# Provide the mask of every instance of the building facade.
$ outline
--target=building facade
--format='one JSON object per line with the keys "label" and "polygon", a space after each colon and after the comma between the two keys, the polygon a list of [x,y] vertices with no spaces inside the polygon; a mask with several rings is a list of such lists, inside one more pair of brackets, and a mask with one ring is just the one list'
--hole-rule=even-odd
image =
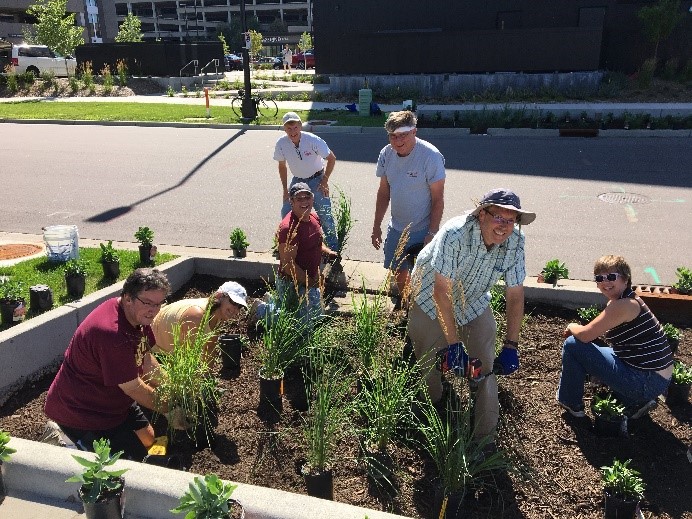
{"label": "building facade", "polygon": [[[3,0],[0,4],[0,38],[4,39],[12,43],[21,43],[25,40],[24,35],[25,31],[30,29],[36,21],[35,18],[27,13],[27,8],[36,2],[33,0]],[[85,41],[90,41],[89,36],[88,25],[86,13],[85,0],[68,0],[66,8],[67,12],[71,14],[75,14],[75,25],[85,28]]]}

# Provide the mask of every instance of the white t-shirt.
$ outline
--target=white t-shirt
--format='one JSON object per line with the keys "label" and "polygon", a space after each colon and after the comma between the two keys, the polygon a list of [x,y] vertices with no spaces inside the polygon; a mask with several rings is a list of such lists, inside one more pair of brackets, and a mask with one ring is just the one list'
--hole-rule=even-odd
{"label": "white t-shirt", "polygon": [[277,161],[286,161],[293,177],[307,179],[324,168],[324,159],[330,155],[331,151],[326,142],[318,136],[308,132],[302,131],[298,147],[297,148],[286,134],[277,140],[273,158]]}

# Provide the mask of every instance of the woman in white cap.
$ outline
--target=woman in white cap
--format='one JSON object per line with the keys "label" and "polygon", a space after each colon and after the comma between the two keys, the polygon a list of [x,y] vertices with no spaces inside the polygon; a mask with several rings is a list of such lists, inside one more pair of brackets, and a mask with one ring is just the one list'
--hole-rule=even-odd
{"label": "woman in white cap", "polygon": [[[210,316],[204,332],[210,333],[217,329],[220,324],[237,316],[242,308],[247,310],[247,294],[245,288],[237,282],[229,281],[220,286],[217,291],[208,298],[183,299],[163,306],[156,316],[151,326],[156,339],[155,351],[172,352],[174,345],[173,329],[175,325],[179,324],[181,337],[196,333],[209,305]],[[204,349],[204,357],[210,361],[215,358],[214,352],[218,337],[215,333],[207,342]]]}

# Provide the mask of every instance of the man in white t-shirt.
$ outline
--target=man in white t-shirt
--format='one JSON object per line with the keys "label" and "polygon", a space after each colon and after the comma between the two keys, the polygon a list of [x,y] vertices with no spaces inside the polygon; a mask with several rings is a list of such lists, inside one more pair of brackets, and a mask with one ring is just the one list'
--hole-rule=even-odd
{"label": "man in white t-shirt", "polygon": [[286,72],[290,72],[292,63],[293,54],[287,43],[284,47],[282,51],[284,70]]}
{"label": "man in white t-shirt", "polygon": [[[281,212],[282,219],[290,212],[289,189],[291,185],[300,182],[307,183],[314,195],[314,208],[319,217],[324,234],[325,244],[332,250],[337,250],[337,241],[331,206],[328,181],[335,166],[336,158],[325,141],[312,133],[302,131],[302,123],[300,117],[294,112],[288,112],[283,117],[283,128],[286,134],[277,140],[274,152],[274,160],[278,161],[278,168],[283,190],[283,204]],[[293,177],[288,185],[288,171],[289,167]]]}

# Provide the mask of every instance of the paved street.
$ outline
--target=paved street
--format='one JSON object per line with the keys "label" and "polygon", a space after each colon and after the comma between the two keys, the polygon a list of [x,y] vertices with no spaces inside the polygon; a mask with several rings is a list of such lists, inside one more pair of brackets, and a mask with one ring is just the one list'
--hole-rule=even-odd
{"label": "paved street", "polygon": [[[248,231],[251,250],[269,250],[279,214],[280,183],[272,153],[279,130],[259,130],[81,125],[0,124],[2,199],[0,206],[0,230],[40,234],[43,225],[77,224],[82,237],[131,241],[137,226],[148,225],[156,232],[156,242],[227,249],[230,230],[237,225]],[[561,139],[556,137],[488,136],[462,136],[420,131],[445,154],[448,174],[444,220],[473,207],[473,201],[490,188],[502,186],[512,188],[521,196],[523,205],[539,213],[535,223],[526,228],[528,275],[536,275],[548,259],[557,258],[567,263],[572,279],[590,279],[593,260],[605,253],[621,253],[631,262],[635,283],[673,283],[675,267],[692,264],[692,235],[689,231],[692,195],[692,141],[688,138],[644,137]],[[370,237],[377,181],[374,176],[376,154],[386,142],[384,131],[379,135],[355,133],[323,134],[338,158],[332,185],[341,187],[351,197],[356,225],[347,249],[347,257],[380,262],[381,254],[370,246]]]}

